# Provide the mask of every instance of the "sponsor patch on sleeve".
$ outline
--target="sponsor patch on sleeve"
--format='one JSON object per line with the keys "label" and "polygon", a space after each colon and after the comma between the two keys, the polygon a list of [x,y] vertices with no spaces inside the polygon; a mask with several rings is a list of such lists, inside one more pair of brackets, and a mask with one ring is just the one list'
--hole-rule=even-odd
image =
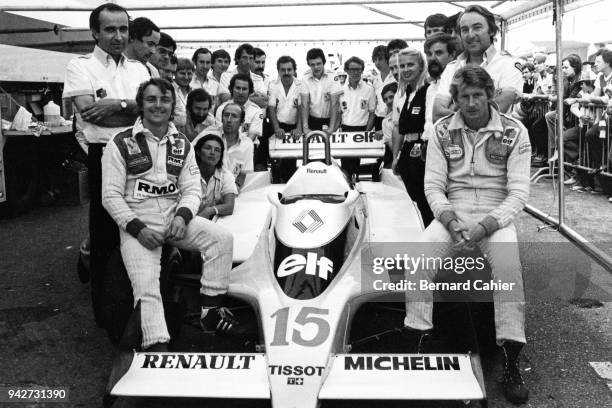
{"label": "sponsor patch on sleeve", "polygon": [[519,154],[523,154],[530,151],[531,150],[531,146],[530,143],[526,142],[520,145],[519,146]]}
{"label": "sponsor patch on sleeve", "polygon": [[195,175],[199,174],[199,169],[197,165],[193,165],[189,167],[189,171],[191,175]]}

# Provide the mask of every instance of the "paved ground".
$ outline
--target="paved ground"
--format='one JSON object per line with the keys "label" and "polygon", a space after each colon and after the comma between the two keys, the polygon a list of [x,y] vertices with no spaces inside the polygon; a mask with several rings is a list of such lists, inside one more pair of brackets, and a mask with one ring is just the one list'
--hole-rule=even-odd
{"label": "paved ground", "polygon": [[[54,207],[36,209],[16,219],[0,221],[0,368],[0,385],[27,385],[68,386],[71,391],[69,407],[99,407],[108,374],[113,350],[103,330],[96,327],[90,311],[89,287],[77,281],[75,269],[79,243],[86,234],[87,212],[85,207]],[[612,361],[612,273],[591,262],[558,234],[549,230],[536,231],[542,223],[523,213],[517,223],[522,239],[521,255],[525,269],[525,282],[527,290],[527,325],[528,343],[523,360],[524,376],[531,389],[530,407],[599,407],[612,406],[612,391],[590,366],[588,362]],[[571,192],[567,198],[568,223],[584,236],[612,255],[612,206],[605,197]],[[501,396],[496,381],[500,374],[494,369],[493,359],[487,358],[484,362],[491,407],[509,407]],[[553,205],[553,193],[549,183],[544,182],[532,188],[532,203],[543,210]],[[601,307],[583,308],[590,298],[601,302]]]}

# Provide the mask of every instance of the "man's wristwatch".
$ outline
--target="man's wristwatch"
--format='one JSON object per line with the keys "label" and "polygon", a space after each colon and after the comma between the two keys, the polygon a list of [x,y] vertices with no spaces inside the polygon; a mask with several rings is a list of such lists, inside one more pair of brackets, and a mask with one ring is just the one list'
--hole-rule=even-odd
{"label": "man's wristwatch", "polygon": [[128,106],[126,100],[124,99],[123,98],[120,102],[121,111],[124,112],[126,111]]}

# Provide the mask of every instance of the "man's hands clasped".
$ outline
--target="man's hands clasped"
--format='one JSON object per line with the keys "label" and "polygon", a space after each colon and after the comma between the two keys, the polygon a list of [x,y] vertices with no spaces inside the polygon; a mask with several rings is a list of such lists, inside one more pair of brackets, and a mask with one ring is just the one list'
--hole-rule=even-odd
{"label": "man's hands clasped", "polygon": [[139,233],[137,238],[140,244],[146,248],[152,250],[162,245],[167,241],[178,241],[184,238],[186,233],[186,225],[184,219],[180,216],[175,216],[171,223],[169,228],[165,236],[162,234],[148,227],[143,228]]}

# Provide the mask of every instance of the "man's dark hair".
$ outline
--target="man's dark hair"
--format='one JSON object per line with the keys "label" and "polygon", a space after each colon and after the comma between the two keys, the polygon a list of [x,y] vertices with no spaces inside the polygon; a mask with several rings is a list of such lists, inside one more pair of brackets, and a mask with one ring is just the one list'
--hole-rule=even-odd
{"label": "man's dark hair", "polygon": [[96,8],[90,13],[89,22],[89,28],[94,31],[99,32],[100,30],[100,22],[99,17],[102,11],[106,10],[110,12],[124,12],[128,18],[128,22],[130,19],[129,15],[126,9],[119,5],[112,3],[106,3],[101,5]]}
{"label": "man's dark hair", "polygon": [[212,97],[207,91],[202,88],[196,88],[189,93],[187,98],[186,105],[186,111],[191,115],[191,109],[194,103],[208,101],[209,103],[209,108],[212,108],[212,101],[213,103]]}
{"label": "man's dark hair", "polygon": [[281,56],[277,61],[277,70],[280,69],[280,65],[286,63],[291,63],[293,67],[294,70],[297,70],[297,68],[295,60],[290,56],[284,55],[285,56]]}
{"label": "man's dark hair", "polygon": [[[173,100],[172,104],[172,108],[171,112],[174,112],[175,107],[176,103],[176,95],[175,90],[171,83],[165,79],[159,78],[152,78],[140,84],[135,98],[141,118],[143,115],[143,104],[144,92],[148,86],[153,85],[159,88],[162,94],[164,94],[169,91],[170,91]],[[173,113],[171,113],[170,120],[174,119],[173,118]]]}
{"label": "man's dark hair", "polygon": [[384,96],[387,92],[392,91],[393,93],[397,93],[398,87],[398,83],[396,82],[386,84],[382,89],[381,94],[381,96],[385,97]]}
{"label": "man's dark hair", "polygon": [[563,58],[562,62],[567,60],[569,64],[573,69],[575,73],[574,80],[573,78],[572,82],[579,80],[581,76],[582,68],[582,61],[580,57],[576,54],[569,54],[569,55],[564,58]]}
{"label": "man's dark hair", "polygon": [[326,61],[325,55],[322,49],[318,48],[313,48],[309,50],[308,51],[306,57],[307,65],[309,60],[313,60],[318,58],[322,58],[321,59],[324,65]]}
{"label": "man's dark hair", "polygon": [[487,95],[488,99],[493,99],[495,92],[495,86],[492,78],[482,67],[476,66],[466,66],[459,69],[454,75],[451,83],[450,90],[451,95],[454,101],[456,101],[460,86],[466,86],[474,87],[484,89]]}
{"label": "man's dark hair", "polygon": [[165,47],[170,48],[173,50],[173,54],[175,52],[177,48],[177,44],[176,43],[171,36],[165,33],[166,32],[161,32],[160,37],[159,45]]}
{"label": "man's dark hair", "polygon": [[247,53],[249,55],[253,55],[254,57],[254,48],[251,44],[245,43],[243,44],[242,44],[236,49],[234,59],[236,66],[243,53],[243,51]]}
{"label": "man's dark hair", "polygon": [[214,65],[215,60],[220,58],[223,59],[231,60],[231,58],[229,54],[226,50],[222,49],[217,49],[219,50],[215,50],[212,54],[211,61]]}
{"label": "man's dark hair", "polygon": [[448,25],[448,18],[446,15],[439,13],[435,14],[433,14],[428,16],[425,21],[424,26],[424,28],[431,27],[443,27],[444,31],[446,32]]}
{"label": "man's dark hair", "polygon": [[378,45],[373,49],[372,54],[372,61],[376,58],[382,58],[388,62],[389,60],[389,55],[388,51],[387,46],[383,45]]}
{"label": "man's dark hair", "polygon": [[129,36],[130,40],[137,40],[142,41],[143,37],[152,35],[152,31],[161,32],[158,26],[149,19],[145,17],[139,17],[129,22]]}
{"label": "man's dark hair", "polygon": [[233,76],[230,81],[229,86],[229,90],[232,97],[233,99],[233,93],[235,84],[237,80],[241,80],[247,82],[248,84],[249,91],[249,95],[253,93],[254,91],[254,85],[250,75],[237,73]]}
{"label": "man's dark hair", "polygon": [[604,62],[608,64],[611,68],[612,66],[612,50],[604,49],[600,49],[600,54]]}
{"label": "man's dark hair", "polygon": [[447,22],[447,26],[446,28],[448,33],[451,34],[458,31],[457,27],[458,25],[459,18],[461,14],[461,12],[459,12],[455,14],[448,17]]}
{"label": "man's dark hair", "polygon": [[494,37],[498,34],[499,28],[496,23],[494,14],[492,13],[486,8],[479,5],[470,5],[461,13],[457,21],[457,33],[461,34],[460,25],[461,18],[468,13],[475,13],[479,14],[484,17],[488,25],[491,40],[493,43]]}
{"label": "man's dark hair", "polygon": [[534,72],[535,70],[535,66],[534,64],[530,62],[527,62],[522,65],[522,70],[526,69],[530,72]]}
{"label": "man's dark hair", "polygon": [[365,64],[363,60],[355,56],[353,56],[351,57],[345,61],[344,66],[344,71],[348,73],[349,67],[349,66],[351,63],[358,64],[361,66],[362,72],[365,68]]}
{"label": "man's dark hair", "polygon": [[235,106],[239,107],[241,112],[240,119],[240,123],[244,123],[246,115],[244,108],[240,105],[234,102],[229,101],[225,106],[222,111],[222,115],[229,106]]}
{"label": "man's dark hair", "polygon": [[201,137],[197,142],[194,147],[196,160],[199,165],[201,161],[200,152],[201,148],[203,147],[204,143],[208,141],[213,140],[219,143],[221,147],[220,158],[218,162],[215,167],[220,169],[223,165],[223,160],[225,148],[225,144],[222,138],[218,135],[213,133],[209,133]]}
{"label": "man's dark hair", "polygon": [[266,53],[260,48],[253,48],[253,52],[254,58],[260,57],[261,56],[266,56]]}
{"label": "man's dark hair", "polygon": [[192,57],[192,60],[195,66],[197,63],[197,59],[200,53],[201,54],[211,54],[211,64],[213,60],[212,58],[212,54],[210,50],[206,48],[198,48],[194,53]]}
{"label": "man's dark hair", "polygon": [[451,55],[456,56],[458,49],[458,42],[457,38],[447,33],[435,33],[425,40],[424,47],[424,51],[426,52],[430,49],[433,44],[440,42],[446,45],[447,52]]}
{"label": "man's dark hair", "polygon": [[387,45],[387,50],[389,54],[391,54],[391,50],[400,50],[408,47],[408,46],[407,42],[401,39],[395,39],[390,41]]}

